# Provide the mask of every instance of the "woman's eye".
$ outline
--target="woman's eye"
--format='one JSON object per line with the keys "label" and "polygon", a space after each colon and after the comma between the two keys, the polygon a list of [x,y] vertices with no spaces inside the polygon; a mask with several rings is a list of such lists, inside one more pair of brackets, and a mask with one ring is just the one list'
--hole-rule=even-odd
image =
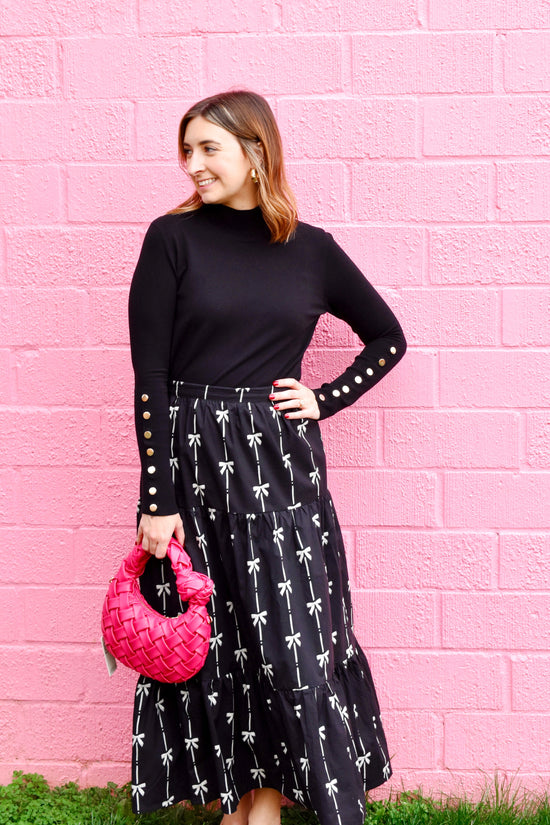
{"label": "woman's eye", "polygon": [[204,146],[204,151],[207,153],[215,152],[215,148],[213,147],[206,146],[205,148]]}

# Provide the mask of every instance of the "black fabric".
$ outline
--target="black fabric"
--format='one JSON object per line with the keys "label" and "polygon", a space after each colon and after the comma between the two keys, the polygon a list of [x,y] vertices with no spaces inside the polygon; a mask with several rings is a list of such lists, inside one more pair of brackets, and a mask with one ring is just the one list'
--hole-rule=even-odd
{"label": "black fabric", "polygon": [[135,389],[136,429],[142,468],[141,499],[144,512],[165,515],[177,512],[175,494],[170,478],[169,453],[170,436],[168,388],[170,379],[234,387],[266,386],[278,378],[300,378],[302,358],[320,316],[327,312],[346,320],[366,346],[343,375],[315,390],[322,419],[349,405],[381,379],[402,357],[407,346],[400,325],[389,307],[327,232],[300,222],[294,238],[286,244],[272,244],[260,208],[242,211],[215,204],[190,213],[163,216],[154,221],[146,234],[130,292],[129,314],[132,357],[136,380]]}
{"label": "black fabric", "polygon": [[[136,693],[133,735],[133,811],[141,813],[188,799],[198,804],[221,797],[223,812],[234,812],[240,797],[253,787],[271,787],[314,810],[322,825],[362,825],[365,812],[365,791],[386,781],[391,773],[376,695],[367,661],[353,633],[349,584],[342,536],[327,487],[325,458],[318,423],[311,420],[287,420],[267,399],[270,387],[253,390],[194,386],[177,382],[169,388],[171,477],[194,568],[212,577],[216,587],[208,609],[213,620],[210,651],[202,671],[186,683],[167,685],[140,676]],[[169,562],[151,559],[140,582],[144,596],[162,613],[177,614],[182,608]]]}

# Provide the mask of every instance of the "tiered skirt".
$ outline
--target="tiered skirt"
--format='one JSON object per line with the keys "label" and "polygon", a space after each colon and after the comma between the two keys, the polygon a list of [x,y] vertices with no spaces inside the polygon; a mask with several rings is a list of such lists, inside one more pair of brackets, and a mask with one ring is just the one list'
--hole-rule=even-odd
{"label": "tiered skirt", "polygon": [[[212,578],[216,586],[209,606],[212,622],[210,650],[203,670],[187,682],[169,686],[141,676],[137,683],[133,728],[133,804],[136,814],[167,806],[184,799],[200,805],[219,797],[225,813],[234,812],[241,797],[252,788],[269,787],[315,811],[322,825],[363,825],[366,791],[386,781],[392,775],[377,699],[367,660],[354,635],[348,575],[341,532],[326,483],[326,464],[318,423],[310,419],[288,420],[267,400],[272,388],[233,389],[174,382],[170,411],[172,432],[171,461],[174,486],[185,532],[185,545],[195,568]],[[151,559],[140,582],[143,594],[158,611],[174,616],[183,609],[168,560]]]}

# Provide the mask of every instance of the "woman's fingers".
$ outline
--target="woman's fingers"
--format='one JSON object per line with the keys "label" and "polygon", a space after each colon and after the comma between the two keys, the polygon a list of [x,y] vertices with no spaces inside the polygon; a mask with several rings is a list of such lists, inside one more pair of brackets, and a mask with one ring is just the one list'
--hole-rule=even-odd
{"label": "woman's fingers", "polygon": [[137,542],[141,544],[144,550],[160,559],[165,557],[168,545],[175,532],[178,541],[183,545],[184,534],[182,521],[179,514],[175,514],[168,516],[151,516],[143,514],[141,518],[138,530]]}
{"label": "woman's fingers", "polygon": [[[272,384],[277,389],[271,393],[269,397],[276,409],[284,413],[286,417],[290,419],[311,418],[316,420],[320,417],[320,413],[316,397],[313,391],[295,379],[290,378],[288,379],[279,379]],[[280,386],[284,389],[279,390]]]}

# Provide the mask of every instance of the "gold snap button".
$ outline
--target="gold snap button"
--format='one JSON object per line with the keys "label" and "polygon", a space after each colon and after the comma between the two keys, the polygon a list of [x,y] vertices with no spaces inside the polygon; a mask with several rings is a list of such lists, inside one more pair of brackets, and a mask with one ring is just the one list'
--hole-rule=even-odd
{"label": "gold snap button", "polygon": [[149,396],[146,394],[142,394],[141,399],[143,402],[147,402],[149,400]]}
{"label": "gold snap button", "polygon": [[151,415],[149,411],[145,411],[143,414],[143,418],[146,420],[150,419]]}
{"label": "gold snap button", "polygon": [[152,432],[147,430],[147,431],[144,432],[144,438],[146,439],[150,439],[152,436]]}
{"label": "gold snap button", "polygon": [[386,364],[385,359],[381,358],[380,360],[379,358],[378,364],[382,367]]}
{"label": "gold snap button", "polygon": [[150,505],[149,508],[151,512],[156,512],[157,508],[158,510],[156,503],[155,505],[154,503]]}
{"label": "gold snap button", "polygon": [[146,450],[148,456],[153,456],[154,454],[154,450],[152,448],[148,448],[147,451]]}

